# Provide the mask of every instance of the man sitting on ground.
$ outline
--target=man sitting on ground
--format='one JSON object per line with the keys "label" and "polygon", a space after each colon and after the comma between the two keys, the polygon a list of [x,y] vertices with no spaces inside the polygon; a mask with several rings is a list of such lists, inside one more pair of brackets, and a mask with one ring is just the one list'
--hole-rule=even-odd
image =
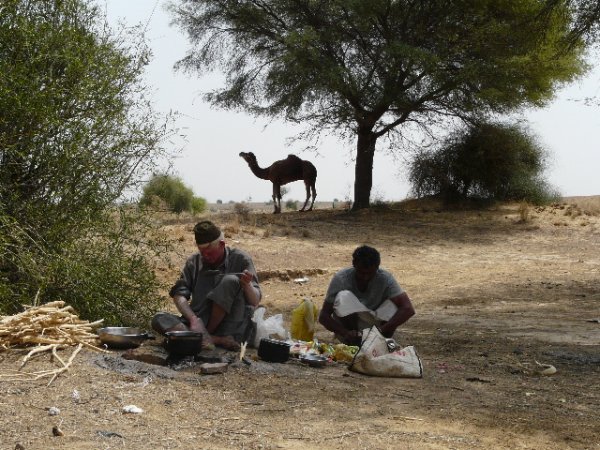
{"label": "man sitting on ground", "polygon": [[244,251],[226,246],[223,234],[219,228],[209,221],[200,221],[194,228],[195,241],[199,251],[188,258],[179,279],[171,289],[170,294],[181,316],[163,312],[156,314],[152,321],[152,329],[164,335],[167,331],[186,330],[197,331],[203,333],[203,347],[210,348],[213,344],[231,350],[240,349],[240,343],[249,340],[253,331],[252,315],[261,298],[261,293],[255,268],[251,257]]}
{"label": "man sitting on ground", "polygon": [[379,252],[374,248],[367,246],[361,246],[354,251],[352,257],[352,267],[346,268],[339,271],[334,275],[329,285],[319,317],[319,322],[327,329],[333,332],[340,341],[348,345],[361,345],[361,331],[374,325],[378,326],[382,334],[388,338],[392,337],[396,329],[415,314],[410,298],[399,285],[391,273],[379,267],[381,261]]}

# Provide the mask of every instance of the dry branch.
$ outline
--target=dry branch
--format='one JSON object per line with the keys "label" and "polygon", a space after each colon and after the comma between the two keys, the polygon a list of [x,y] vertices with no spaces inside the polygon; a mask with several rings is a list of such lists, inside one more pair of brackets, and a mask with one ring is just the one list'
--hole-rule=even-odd
{"label": "dry branch", "polygon": [[[51,376],[49,384],[53,382],[59,374],[69,369],[76,355],[85,347],[96,351],[105,352],[102,348],[98,347],[98,336],[93,333],[93,329],[101,326],[102,320],[91,322],[80,319],[73,308],[62,301],[56,301],[37,306],[26,306],[24,312],[11,316],[4,316],[0,318],[0,347],[5,350],[16,347],[35,346],[22,360],[21,369],[34,355],[46,352],[51,352],[52,357],[60,363],[61,367],[51,370],[36,372],[28,374],[22,372],[18,375],[36,379]],[[57,351],[71,346],[77,346],[66,362],[58,355]],[[7,376],[14,378],[15,374]]]}

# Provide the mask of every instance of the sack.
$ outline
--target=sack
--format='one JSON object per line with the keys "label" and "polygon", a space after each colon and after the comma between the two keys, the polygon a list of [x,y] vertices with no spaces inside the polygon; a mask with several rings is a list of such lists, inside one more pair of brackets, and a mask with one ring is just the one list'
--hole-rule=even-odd
{"label": "sack", "polygon": [[363,339],[361,347],[355,356],[349,368],[352,371],[369,375],[385,377],[418,378],[422,378],[423,374],[422,362],[413,346],[410,346],[390,352],[386,338],[380,333],[377,327],[373,326],[372,328],[363,330]]}
{"label": "sack", "polygon": [[259,307],[254,312],[252,320],[256,325],[256,332],[253,340],[251,344],[254,348],[258,348],[261,339],[274,337],[281,339],[286,339],[288,334],[283,324],[283,318],[282,314],[277,314],[265,319],[264,317],[266,310],[264,307]]}
{"label": "sack", "polygon": [[312,300],[307,298],[302,301],[292,312],[290,330],[292,339],[304,341],[312,341],[314,336],[315,324],[317,319],[318,311]]}

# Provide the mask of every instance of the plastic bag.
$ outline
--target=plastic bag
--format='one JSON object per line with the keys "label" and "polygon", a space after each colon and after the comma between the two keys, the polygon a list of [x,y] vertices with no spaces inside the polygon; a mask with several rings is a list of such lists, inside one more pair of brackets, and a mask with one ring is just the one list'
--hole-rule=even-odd
{"label": "plastic bag", "polygon": [[287,337],[287,332],[283,324],[283,318],[282,314],[276,314],[265,319],[265,315],[266,309],[263,307],[259,307],[254,312],[252,320],[256,325],[256,331],[252,345],[253,347],[258,348],[261,339],[275,337],[273,338],[286,339]]}
{"label": "plastic bag", "polygon": [[374,376],[389,377],[416,378],[422,378],[423,374],[423,369],[421,361],[414,347],[410,346],[390,352],[386,338],[381,334],[376,326],[371,327],[373,328],[363,330],[363,341],[360,349],[355,356],[349,368],[353,371]]}
{"label": "plastic bag", "polygon": [[306,298],[292,311],[291,320],[291,326],[290,330],[292,339],[306,341],[313,341],[315,326],[316,319],[317,321],[318,310],[311,299]]}

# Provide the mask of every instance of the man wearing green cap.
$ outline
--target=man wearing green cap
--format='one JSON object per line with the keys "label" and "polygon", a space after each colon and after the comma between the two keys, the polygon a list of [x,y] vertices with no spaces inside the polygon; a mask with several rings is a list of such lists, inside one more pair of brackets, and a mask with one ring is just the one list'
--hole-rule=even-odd
{"label": "man wearing green cap", "polygon": [[181,316],[163,312],[156,314],[152,321],[152,328],[162,334],[169,331],[186,330],[197,331],[203,334],[203,347],[210,347],[216,345],[232,350],[239,349],[240,343],[250,340],[253,329],[252,315],[262,296],[252,258],[244,251],[226,246],[223,233],[216,225],[206,220],[196,224],[194,228],[195,241],[199,251],[187,259],[179,279],[171,289],[170,294]]}

